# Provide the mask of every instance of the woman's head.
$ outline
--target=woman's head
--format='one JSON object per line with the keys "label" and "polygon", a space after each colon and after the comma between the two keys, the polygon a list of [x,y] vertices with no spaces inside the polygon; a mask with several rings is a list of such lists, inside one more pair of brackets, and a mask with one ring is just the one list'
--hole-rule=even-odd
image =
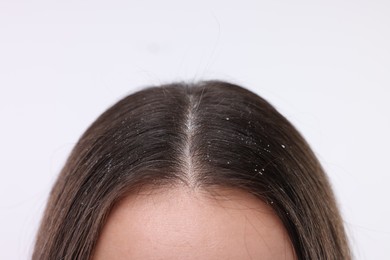
{"label": "woman's head", "polygon": [[[115,223],[132,224],[126,245],[136,244],[142,232],[154,230],[161,224],[161,232],[148,236],[157,244],[169,230],[180,230],[182,237],[188,242],[187,230],[195,247],[205,247],[217,249],[235,247],[239,250],[249,246],[248,257],[253,253],[261,253],[256,245],[254,230],[259,230],[257,238],[276,242],[275,247],[293,251],[297,259],[349,259],[350,255],[341,217],[327,177],[311,149],[296,129],[264,99],[242,87],[222,81],[202,81],[197,83],[175,83],[158,86],[150,86],[125,97],[102,114],[86,131],[75,146],[52,189],[44,216],[38,234],[32,259],[84,259],[97,258],[111,249],[106,247],[115,237],[118,227]],[[213,244],[218,237],[239,232],[239,226],[248,228],[241,241],[237,237]],[[235,218],[228,218],[221,208],[229,208],[237,214]],[[182,214],[173,214],[172,205],[176,201]],[[254,224],[245,225],[245,220],[256,219],[256,210],[260,219]],[[161,202],[154,209],[149,205],[152,198]],[[207,255],[191,258],[191,254],[180,258],[205,259]],[[235,209],[241,205],[248,205],[240,213]],[[207,236],[198,230],[211,230]],[[204,248],[195,248],[200,254]]]}

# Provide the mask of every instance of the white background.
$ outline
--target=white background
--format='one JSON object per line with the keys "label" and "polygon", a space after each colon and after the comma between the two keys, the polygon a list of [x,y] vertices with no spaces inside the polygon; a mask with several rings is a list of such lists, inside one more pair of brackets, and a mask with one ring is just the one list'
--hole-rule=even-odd
{"label": "white background", "polygon": [[329,175],[340,205],[356,259],[390,259],[390,172],[389,168],[390,130],[390,4],[388,0],[338,1],[264,1],[260,0],[220,1],[162,1],[133,0],[129,1],[97,0],[38,1],[0,0],[0,233],[0,259],[30,259],[34,238],[51,186],[75,143],[88,126],[107,108],[121,98],[145,86],[180,80],[221,79],[240,84],[267,99],[298,128],[312,146]]}

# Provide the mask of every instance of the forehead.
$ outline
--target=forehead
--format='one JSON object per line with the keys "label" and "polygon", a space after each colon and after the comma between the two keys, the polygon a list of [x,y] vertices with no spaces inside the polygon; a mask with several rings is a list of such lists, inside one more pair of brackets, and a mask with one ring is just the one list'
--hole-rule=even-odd
{"label": "forehead", "polygon": [[211,196],[208,192],[194,191],[184,187],[178,187],[173,189],[145,190],[137,194],[129,195],[116,204],[110,214],[97,243],[93,260],[108,259],[116,259],[120,260],[131,259],[211,259],[293,259],[293,251],[285,229],[279,219],[268,205],[252,195],[243,191],[231,189],[221,189],[216,191],[219,195]]}

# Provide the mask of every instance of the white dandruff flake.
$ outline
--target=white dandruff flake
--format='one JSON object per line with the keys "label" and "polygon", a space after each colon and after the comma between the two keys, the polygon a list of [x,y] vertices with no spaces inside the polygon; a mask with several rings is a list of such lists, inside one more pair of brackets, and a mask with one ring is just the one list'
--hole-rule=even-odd
{"label": "white dandruff flake", "polygon": [[281,147],[283,148],[287,147],[286,146],[282,144]]}
{"label": "white dandruff flake", "polygon": [[229,117],[226,117],[226,120],[229,120]]}

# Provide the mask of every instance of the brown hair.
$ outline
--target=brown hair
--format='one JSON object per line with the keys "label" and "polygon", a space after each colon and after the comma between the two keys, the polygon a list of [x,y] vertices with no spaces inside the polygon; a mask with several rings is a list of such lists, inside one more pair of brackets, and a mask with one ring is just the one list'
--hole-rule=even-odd
{"label": "brown hair", "polygon": [[194,83],[182,82],[147,87],[123,98],[98,117],[81,137],[71,153],[52,189],[37,236],[33,256],[33,260],[72,259],[90,259],[100,232],[113,205],[127,194],[139,189],[144,185],[170,185],[174,183],[194,187],[232,187],[246,190],[272,206],[278,217],[282,220],[293,246],[297,259],[352,259],[341,216],[327,176],[307,143],[290,122],[265,100],[249,90],[231,83],[214,80]]}

